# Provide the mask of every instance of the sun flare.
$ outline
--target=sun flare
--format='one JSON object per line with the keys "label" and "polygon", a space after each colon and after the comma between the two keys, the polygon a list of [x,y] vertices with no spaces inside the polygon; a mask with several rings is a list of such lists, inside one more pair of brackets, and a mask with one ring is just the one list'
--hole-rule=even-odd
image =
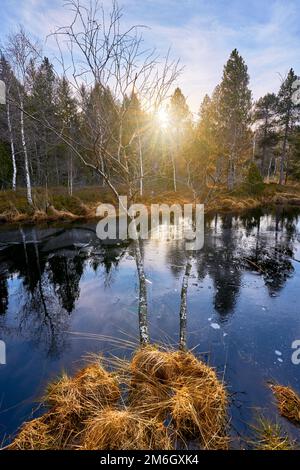
{"label": "sun flare", "polygon": [[166,109],[162,108],[157,111],[157,120],[161,128],[164,129],[168,128],[170,121],[169,115]]}

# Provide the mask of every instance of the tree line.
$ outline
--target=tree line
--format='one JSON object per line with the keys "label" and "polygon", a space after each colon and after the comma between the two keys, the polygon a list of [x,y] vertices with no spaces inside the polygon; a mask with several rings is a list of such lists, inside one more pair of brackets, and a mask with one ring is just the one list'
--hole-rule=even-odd
{"label": "tree line", "polygon": [[[182,90],[174,85],[181,71],[178,61],[171,61],[169,53],[163,60],[155,52],[144,49],[142,34],[138,26],[122,30],[121,11],[114,1],[108,20],[101,8],[83,8],[74,0],[70,0],[67,5],[73,7],[74,21],[54,33],[60,57],[57,69],[43,53],[41,46],[32,40],[22,27],[15,33],[9,35],[1,50],[0,61],[0,78],[6,85],[6,105],[0,106],[0,189],[26,187],[28,204],[34,205],[33,188],[67,187],[69,194],[73,194],[74,185],[104,185],[117,196],[121,187],[132,198],[148,189],[167,188],[177,191],[188,186],[198,196],[206,197],[212,187],[226,187],[230,192],[241,185],[248,187],[259,181],[286,183],[288,179],[300,179],[300,105],[297,76],[292,68],[282,80],[277,94],[270,92],[254,103],[251,93],[247,65],[237,50],[233,50],[224,68],[221,81],[210,96],[205,95],[196,118],[191,112]],[[163,109],[165,113],[165,122],[159,118]]]}

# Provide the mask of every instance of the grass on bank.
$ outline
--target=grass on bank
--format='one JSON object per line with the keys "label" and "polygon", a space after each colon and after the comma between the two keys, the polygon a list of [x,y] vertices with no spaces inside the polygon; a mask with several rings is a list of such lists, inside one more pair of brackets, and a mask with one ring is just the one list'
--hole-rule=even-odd
{"label": "grass on bank", "polygon": [[293,450],[295,447],[295,443],[289,437],[282,429],[278,423],[273,423],[264,417],[260,416],[257,421],[257,424],[253,428],[255,435],[255,440],[252,444],[255,450],[272,451],[278,451]]}
{"label": "grass on bank", "polygon": [[219,381],[214,370],[206,365],[189,352],[163,351],[153,346],[149,346],[137,351],[130,362],[119,361],[113,372],[108,372],[100,360],[90,365],[71,378],[66,375],[49,385],[43,402],[49,409],[43,416],[24,424],[8,449],[20,450],[33,449],[97,449],[101,450],[116,449],[142,449],[146,450],[157,449],[167,450],[186,446],[192,439],[200,449],[211,449],[228,448],[227,429],[227,414],[228,398],[224,384]]}
{"label": "grass on bank", "polygon": [[291,387],[279,385],[271,385],[271,388],[276,399],[279,412],[282,416],[286,418],[290,421],[295,424],[300,425],[300,397]]}
{"label": "grass on bank", "polygon": [[[47,191],[43,188],[33,188],[33,199],[34,203],[32,207],[27,203],[25,189],[19,189],[15,192],[11,190],[0,191],[0,222],[34,222],[50,220],[68,220],[95,217],[97,206],[101,203],[116,203],[109,189],[98,186],[75,188],[72,196],[68,195],[66,188],[62,187],[51,188]],[[198,197],[196,202],[201,203],[205,202],[205,208],[207,212],[222,211],[240,211],[260,207],[284,205],[300,206],[300,183],[295,183],[283,186],[272,183],[265,184],[261,192],[254,194],[244,186],[230,192],[223,188],[212,188],[205,194]],[[138,197],[137,200],[147,205],[154,203],[165,203],[170,205],[174,203],[182,204],[195,202],[194,193],[188,189],[181,189],[176,192],[157,189],[154,190],[145,190],[143,197]],[[119,188],[120,195],[126,193],[124,189]],[[205,199],[209,192],[209,198]]]}

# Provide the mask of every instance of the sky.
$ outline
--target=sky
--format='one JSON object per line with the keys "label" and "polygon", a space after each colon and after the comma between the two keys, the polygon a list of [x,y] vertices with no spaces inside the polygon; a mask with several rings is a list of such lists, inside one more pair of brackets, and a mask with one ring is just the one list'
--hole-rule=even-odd
{"label": "sky", "polygon": [[[118,4],[124,8],[124,23],[145,25],[150,27],[144,30],[145,43],[155,47],[164,56],[170,46],[173,58],[180,58],[180,62],[184,69],[177,81],[188,101],[191,110],[196,113],[205,94],[210,94],[222,78],[223,67],[233,49],[237,48],[245,60],[248,68],[254,100],[268,92],[277,92],[282,79],[291,67],[300,75],[300,0],[122,0]],[[66,25],[71,14],[64,6],[65,0],[0,0],[0,41],[4,42],[6,34],[16,29],[19,24],[23,25],[27,31],[44,42],[46,36],[58,26]],[[48,39],[45,43],[45,53],[51,57],[55,52]],[[111,0],[103,0],[104,6],[109,5]]]}

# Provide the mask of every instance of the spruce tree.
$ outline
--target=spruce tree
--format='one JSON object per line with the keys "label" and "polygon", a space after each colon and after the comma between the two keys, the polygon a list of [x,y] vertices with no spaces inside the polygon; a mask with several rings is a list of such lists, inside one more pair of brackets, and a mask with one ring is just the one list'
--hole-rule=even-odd
{"label": "spruce tree", "polygon": [[180,149],[180,142],[182,141],[184,133],[189,126],[191,119],[191,114],[185,98],[180,88],[177,87],[174,92],[171,98],[170,103],[169,110],[170,120],[171,126],[174,131],[175,136],[174,137],[175,149],[172,151],[171,149],[171,158],[173,170],[173,184],[175,193],[177,189],[177,179],[176,160],[178,160]]}
{"label": "spruce tree", "polygon": [[258,124],[256,131],[257,136],[258,134],[258,142],[261,149],[261,167],[260,167],[262,176],[266,176],[267,164],[267,152],[273,148],[277,141],[277,134],[276,129],[277,119],[277,105],[278,103],[276,95],[273,93],[268,93],[256,102],[254,112],[253,121]]}
{"label": "spruce tree", "polygon": [[289,143],[289,139],[292,134],[295,125],[299,117],[300,105],[295,101],[293,96],[295,91],[294,84],[298,78],[293,69],[291,68],[286,78],[283,82],[278,93],[278,107],[279,123],[281,130],[281,138],[282,144],[280,162],[280,173],[279,184],[284,184],[287,176],[288,165],[287,162],[287,152]]}
{"label": "spruce tree", "polygon": [[220,124],[224,153],[228,160],[227,179],[228,189],[231,190],[234,188],[236,181],[237,163],[243,159],[249,148],[249,142],[250,134],[249,130],[251,106],[251,92],[249,88],[249,77],[247,67],[243,59],[235,48],[231,54],[229,59],[224,68],[222,81],[220,85],[220,101],[219,99]]}

